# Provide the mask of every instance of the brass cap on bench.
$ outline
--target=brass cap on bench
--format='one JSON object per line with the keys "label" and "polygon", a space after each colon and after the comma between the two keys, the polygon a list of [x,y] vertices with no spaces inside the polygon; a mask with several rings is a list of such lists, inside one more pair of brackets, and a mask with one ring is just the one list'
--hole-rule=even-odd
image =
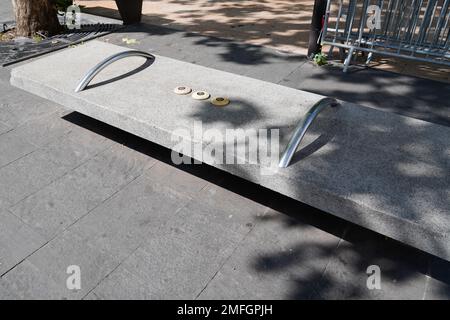
{"label": "brass cap on bench", "polygon": [[211,103],[216,106],[225,106],[229,104],[230,102],[230,100],[224,97],[213,97],[215,98],[211,99]]}

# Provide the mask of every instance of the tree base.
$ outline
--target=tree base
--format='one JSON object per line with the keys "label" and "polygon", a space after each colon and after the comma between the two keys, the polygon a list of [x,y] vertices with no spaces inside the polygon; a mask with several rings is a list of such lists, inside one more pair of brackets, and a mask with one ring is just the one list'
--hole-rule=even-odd
{"label": "tree base", "polygon": [[19,36],[30,37],[34,35],[38,32],[40,32],[50,36],[59,33],[62,29],[57,16],[57,10],[53,0],[13,0],[16,22],[16,35]]}

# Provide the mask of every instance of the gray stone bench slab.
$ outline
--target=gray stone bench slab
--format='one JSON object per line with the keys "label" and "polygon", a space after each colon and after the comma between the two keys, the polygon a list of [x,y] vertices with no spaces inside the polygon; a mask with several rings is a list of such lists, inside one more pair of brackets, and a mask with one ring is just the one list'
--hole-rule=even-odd
{"label": "gray stone bench slab", "polygon": [[[286,168],[266,168],[273,174],[262,174],[262,164],[227,165],[204,161],[214,166],[372,230],[448,260],[450,255],[450,128],[349,103],[343,101],[341,106],[324,110],[309,129],[291,165]],[[129,49],[97,41],[93,41],[78,47],[69,49],[12,69],[11,80],[13,85],[94,118],[169,148],[179,143],[171,139],[174,130],[184,128],[192,132],[195,120],[202,121],[204,131],[213,128],[223,132],[227,129],[280,129],[280,152],[282,152],[294,128],[308,110],[321,96],[156,55],[154,63],[131,73],[145,63],[145,59],[136,57],[120,60],[109,66],[97,75],[85,91],[74,93],[79,80],[96,64],[111,55]],[[174,94],[172,89],[181,85],[208,91],[213,95],[230,97],[231,104],[222,108],[213,107],[207,102],[196,101],[189,97]]]}

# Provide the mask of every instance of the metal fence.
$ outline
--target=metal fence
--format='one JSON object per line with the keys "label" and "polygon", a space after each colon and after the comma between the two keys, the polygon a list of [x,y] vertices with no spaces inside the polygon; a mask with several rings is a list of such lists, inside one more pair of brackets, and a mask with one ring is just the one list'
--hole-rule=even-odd
{"label": "metal fence", "polygon": [[366,64],[370,62],[374,54],[406,58],[450,66],[450,0],[328,0],[327,9],[325,17],[322,38],[322,44],[331,45],[330,56],[334,47],[338,47],[342,55],[347,55],[344,64],[344,72],[346,71],[355,51],[368,52]]}

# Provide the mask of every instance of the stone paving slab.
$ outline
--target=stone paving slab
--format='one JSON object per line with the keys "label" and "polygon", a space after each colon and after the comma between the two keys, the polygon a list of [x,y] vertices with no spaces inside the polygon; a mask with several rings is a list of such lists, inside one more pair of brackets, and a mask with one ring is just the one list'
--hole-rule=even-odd
{"label": "stone paving slab", "polygon": [[[1,42],[0,51],[0,66],[6,66],[30,59],[51,52],[59,50],[66,47],[88,41],[115,31],[123,27],[121,21],[91,15],[84,13],[81,16],[81,25],[80,29],[74,31],[66,29],[59,34],[55,35],[36,41],[29,39],[26,41],[19,42],[16,40],[5,41]],[[58,16],[60,24],[64,24],[64,16]],[[11,25],[8,21],[7,23],[9,27],[15,26],[15,22]],[[0,20],[2,26],[5,21]]]}
{"label": "stone paving slab", "polygon": [[[198,193],[196,197],[174,215],[170,216],[166,222],[159,224],[159,228],[148,235],[140,247],[128,258],[97,288],[93,292],[97,298],[134,299],[195,299],[209,282],[253,227],[251,217],[261,215],[268,209],[264,206],[242,199],[230,192],[209,184],[205,189]],[[122,290],[123,286],[129,289]]]}
{"label": "stone paving slab", "polygon": [[[216,236],[218,230],[212,229],[205,233],[192,230],[172,230],[149,241],[146,245],[141,247],[104,281],[94,292],[99,297],[104,297],[116,299],[194,299],[217,271],[228,256],[232,254],[234,248],[238,243],[233,237],[225,236]],[[122,291],[123,286],[128,288]]]}
{"label": "stone paving slab", "polygon": [[[302,65],[307,61],[304,55],[286,54],[264,47],[239,43],[220,38],[203,36],[199,34],[184,32],[168,28],[150,25],[141,25],[137,26],[127,26],[125,30],[114,33],[98,40],[114,44],[127,46],[131,49],[138,49],[191,63],[213,68],[275,83],[282,81],[288,74]],[[127,45],[121,40],[125,38],[136,39],[136,44]]]}
{"label": "stone paving slab", "polygon": [[204,180],[188,173],[180,170],[178,170],[168,164],[161,162],[157,162],[154,167],[146,173],[147,178],[154,183],[160,184],[169,185],[176,191],[182,194],[184,194],[190,197],[195,197],[202,189],[206,187],[207,181]]}
{"label": "stone paving slab", "polygon": [[189,217],[195,217],[194,221],[190,221],[184,225],[203,230],[215,226],[219,229],[226,228],[227,232],[233,232],[237,234],[246,234],[253,226],[259,217],[267,211],[267,207],[256,202],[250,201],[222,188],[213,185],[209,185],[199,192],[197,196],[193,201],[189,203],[181,214],[185,214]]}
{"label": "stone paving slab", "polygon": [[[281,53],[263,46],[254,46],[208,36],[176,30],[160,26],[143,24],[139,26],[128,26],[122,31],[100,39],[106,42],[146,51],[172,58],[250,77],[281,84],[293,88],[325,95],[332,95],[339,99],[419,119],[449,126],[450,108],[447,103],[450,90],[449,84],[410,76],[361,67],[353,67],[351,72],[343,73],[341,67],[331,65],[320,67],[309,61],[303,56]],[[121,40],[126,37],[136,39],[138,43],[127,45]]]}
{"label": "stone paving slab", "polygon": [[45,243],[45,239],[22,221],[7,211],[0,211],[0,217],[1,221],[0,228],[0,276],[19,263],[26,257],[38,249]]}
{"label": "stone paving slab", "polygon": [[320,94],[339,97],[341,99],[381,110],[395,113],[443,125],[450,126],[450,83],[432,81],[425,79],[367,68],[357,68],[343,76],[342,67],[330,66],[319,67],[310,61],[292,72],[279,82],[282,85]]}
{"label": "stone paving slab", "polygon": [[11,131],[7,133],[0,135],[0,168],[12,162],[37,149],[37,147],[26,140],[15,131]]}
{"label": "stone paving slab", "polygon": [[7,208],[14,205],[25,198],[38,191],[43,187],[49,184],[86,161],[91,157],[99,153],[113,143],[103,137],[100,137],[88,131],[79,129],[70,133],[63,138],[55,141],[38,150],[18,159],[9,165],[0,169],[0,180],[3,182],[0,185],[0,206]]}
{"label": "stone paving slab", "polygon": [[165,230],[169,220],[192,198],[173,189],[168,185],[155,182],[150,179],[144,174],[139,177],[132,183],[114,195],[100,207],[92,211],[70,229],[99,248],[105,250],[117,257],[124,259],[140,246],[146,238],[151,238],[159,230]]}
{"label": "stone paving slab", "polygon": [[[218,39],[203,37],[198,35],[182,33],[173,33],[169,29],[150,26],[141,27],[142,33],[129,31],[112,35],[103,41],[121,44],[121,39],[130,32],[132,37],[138,37],[139,41],[137,45],[131,45],[129,49],[138,49],[163,54],[172,58],[206,66],[210,66],[222,70],[274,82],[272,69],[276,69],[275,77],[283,75],[283,80],[279,82],[283,85],[320,94],[321,90],[330,95],[339,97],[343,100],[354,100],[359,103],[382,110],[405,115],[439,124],[448,125],[449,113],[450,108],[447,104],[448,99],[446,99],[448,84],[373,70],[363,70],[343,76],[339,69],[331,67],[320,68],[297,57],[281,56],[276,57],[276,53],[262,47],[249,49],[242,46],[242,51],[233,53],[234,59],[220,59],[227,47],[239,47],[238,44]],[[173,54],[170,48],[177,47],[179,43],[183,43],[184,50],[178,50]],[[246,73],[247,67],[252,71],[251,75]],[[269,58],[260,60],[256,56]],[[423,96],[422,89],[428,94]],[[152,35],[145,35],[148,31]],[[191,41],[184,41],[185,37]],[[288,134],[289,130],[283,130]]]}
{"label": "stone paving slab", "polygon": [[428,281],[425,292],[424,299],[429,300],[449,300],[450,294],[450,286],[447,284],[441,281],[428,277]]}
{"label": "stone paving slab", "polygon": [[125,146],[115,145],[51,184],[41,189],[36,193],[20,202],[9,210],[44,236],[49,240],[101,204],[116,192],[135,179],[149,166],[155,163],[155,160],[144,155],[128,150]]}
{"label": "stone paving slab", "polygon": [[[0,86],[0,92],[1,96],[0,105],[0,121],[4,124],[11,128],[15,128],[24,124],[30,121],[38,119],[56,112],[63,112],[64,108],[52,102],[47,101],[13,87],[8,84]],[[7,75],[8,79],[10,74],[8,69],[2,69],[0,75]]]}
{"label": "stone paving slab", "polygon": [[[296,161],[288,168],[275,171],[272,176],[260,175],[260,166],[213,165],[281,193],[446,259],[450,257],[448,221],[449,144],[450,130],[446,127],[350,104],[344,103],[334,113],[330,111],[314,124],[305,144],[327,133],[326,142],[311,154],[303,155],[300,161]],[[77,94],[73,91],[78,81],[94,63],[124,48],[96,41],[36,61],[13,70],[11,81],[14,85],[169,148],[174,145],[170,135],[175,129],[184,128],[192,132],[193,120],[202,120],[204,129],[212,128],[223,131],[228,128],[281,128],[288,133],[311,105],[321,97],[316,95],[159,56],[147,69],[121,80],[99,85],[103,82],[134,69],[144,63],[138,58],[118,62],[103,71],[93,83],[94,87]],[[233,103],[223,109],[214,109],[210,105],[172,94],[174,86],[187,85],[209,91],[214,95],[226,93]],[[74,62],[67,77],[67,70],[60,68],[69,57]],[[51,65],[55,72],[45,72]],[[282,146],[288,137],[282,135]],[[160,77],[167,74],[171,77]]]}
{"label": "stone paving slab", "polygon": [[26,122],[13,129],[9,128],[4,133],[0,132],[0,168],[10,163],[35,151],[40,147],[43,147],[70,133],[75,128],[70,123],[61,119],[61,116],[68,111],[57,111],[48,115],[44,115]]}
{"label": "stone paving slab", "polygon": [[[217,1],[195,0],[189,1],[153,0],[144,2],[142,22],[164,28],[168,27],[179,32],[188,32],[226,39],[230,39],[248,45],[258,45],[285,52],[307,54],[309,30],[313,8],[314,0],[252,1],[241,1],[229,0]],[[375,54],[370,65],[371,69],[385,70],[450,83],[450,69],[442,65],[419,62],[407,59],[402,59]],[[89,1],[77,1],[87,7],[83,10],[102,16],[114,17],[120,19],[119,13],[114,1]],[[352,63],[358,64],[357,69],[364,66],[365,58],[360,56],[359,59],[353,59]],[[335,54],[334,63],[339,63],[342,75],[342,63],[339,59],[338,51],[335,47]],[[324,46],[323,52],[328,52],[330,46]]]}
{"label": "stone paving slab", "polygon": [[7,125],[1,122],[0,123],[0,135],[11,130],[11,129],[12,128]]}
{"label": "stone paving slab", "polygon": [[[60,110],[28,121],[15,128],[13,132],[30,143],[38,147],[43,147],[67,135],[75,129],[72,124],[62,119],[63,116],[70,111],[64,110]],[[34,108],[31,105],[30,108]]]}
{"label": "stone paving slab", "polygon": [[[291,0],[275,0],[264,2],[254,0],[240,1],[210,1],[198,0],[183,2],[160,0],[143,1],[143,22],[163,25],[204,34],[217,36],[223,38],[233,39],[253,44],[262,44],[282,50],[290,50],[306,54],[306,50],[308,42],[308,30],[314,1],[308,0],[295,1]],[[117,7],[114,1],[90,1],[77,1],[77,3],[86,6],[85,11],[107,16],[120,18],[117,11]]]}
{"label": "stone paving slab", "polygon": [[[76,113],[69,114],[62,119],[57,117],[64,116],[64,111],[60,115],[56,113],[50,116],[51,110],[55,107],[62,112],[63,108],[54,103],[17,89],[9,85],[9,68],[2,68],[0,72],[0,95],[3,99],[6,95],[10,104],[16,102],[13,108],[9,108],[7,114],[5,109],[0,109],[0,118],[20,120],[20,126],[31,126],[20,135],[28,138],[36,136],[37,140],[42,140],[41,149],[48,141],[61,139],[59,128],[73,130],[73,125],[82,127],[120,143],[125,143],[129,149],[133,147],[134,151],[119,153],[120,148],[116,145],[112,148],[108,148],[96,157],[92,158],[74,172],[70,170],[67,176],[75,177],[76,181],[81,182],[85,173],[94,175],[98,183],[89,184],[94,181],[94,177],[87,179],[86,189],[95,188],[104,183],[107,190],[117,176],[120,182],[123,177],[128,177],[127,173],[122,171],[132,166],[133,158],[142,159],[142,153],[150,156],[149,161],[152,161],[152,157],[159,160],[147,174],[157,181],[190,197],[194,197],[199,190],[201,196],[209,195],[206,191],[212,187],[205,188],[205,182],[200,181],[196,176],[202,177],[220,186],[217,193],[221,196],[200,207],[206,214],[214,214],[214,206],[219,206],[226,215],[227,204],[237,202],[240,207],[247,208],[241,214],[233,209],[231,214],[236,218],[242,216],[236,223],[230,223],[235,219],[228,219],[229,214],[225,216],[224,222],[231,222],[227,225],[233,230],[240,230],[240,225],[244,226],[241,230],[246,230],[245,224],[249,222],[257,226],[262,223],[267,231],[259,228],[262,239],[276,239],[275,244],[271,246],[269,241],[261,241],[254,244],[247,244],[249,237],[244,238],[237,246],[235,250],[222,268],[219,263],[220,270],[214,278],[206,287],[201,296],[205,297],[207,292],[209,297],[229,297],[233,299],[246,296],[250,297],[258,293],[262,296],[269,298],[278,298],[295,297],[300,298],[309,296],[308,291],[313,288],[310,284],[320,283],[319,267],[316,271],[313,266],[309,268],[304,267],[305,273],[302,268],[292,270],[292,266],[287,268],[283,268],[283,263],[292,261],[296,263],[297,259],[289,260],[290,255],[284,255],[282,249],[293,244],[296,245],[296,238],[303,239],[302,235],[306,230],[308,234],[314,234],[313,230],[320,234],[330,233],[339,238],[343,235],[342,225],[346,223],[330,215],[324,214],[319,211],[270,191],[259,187],[249,182],[233,177],[206,165],[187,165],[174,168],[170,163],[170,152],[151,143],[142,143],[142,140],[109,127],[103,124]],[[28,256],[31,252],[27,249],[32,249],[29,243],[21,244],[25,240],[30,239],[35,232],[36,224],[31,228],[22,228],[22,232],[8,237],[7,241],[0,238],[0,246],[6,248],[11,245],[8,241],[14,240],[16,244],[21,246],[14,251],[22,256],[18,257],[20,263],[0,279],[0,300],[7,299],[17,299],[24,297],[35,299],[41,297],[60,299],[66,297],[90,299],[111,299],[115,297],[122,297],[126,298],[135,297],[148,297],[150,293],[163,298],[164,293],[159,293],[155,286],[151,286],[154,282],[153,278],[147,275],[138,277],[133,276],[136,280],[132,281],[132,276],[118,271],[122,269],[120,263],[116,269],[100,282],[98,286],[86,296],[82,295],[68,295],[68,290],[63,288],[67,275],[64,268],[64,260],[56,271],[65,275],[58,278],[52,275],[56,272],[50,268],[45,268],[41,270],[29,262]],[[450,295],[448,283],[449,276],[448,269],[448,262],[436,264],[436,258],[424,255],[414,249],[408,250],[403,246],[397,244],[393,244],[392,240],[387,240],[378,235],[374,235],[363,248],[358,248],[360,243],[364,241],[360,238],[354,238],[347,240],[355,246],[349,246],[345,256],[349,256],[348,252],[353,251],[354,257],[344,261],[361,261],[360,267],[356,269],[364,275],[364,263],[380,262],[382,268],[387,267],[390,275],[382,279],[392,283],[391,279],[397,279],[398,283],[393,283],[389,288],[393,291],[381,296],[389,298],[393,297],[399,298],[412,296],[408,293],[411,285],[417,284],[417,288],[423,288],[423,277],[427,278],[423,295],[424,299],[448,299]],[[377,295],[369,295],[363,291],[366,280],[363,276],[359,277],[348,277],[334,277],[332,289],[328,286],[314,287],[316,292],[333,299],[343,299],[342,292],[352,292],[352,290],[337,290],[334,288],[347,287],[345,281],[349,279],[362,282],[353,286],[361,289],[360,297],[369,297]],[[195,238],[201,239],[197,244],[199,251],[206,244],[210,242],[215,243],[216,233],[235,239],[236,234],[240,238],[240,233],[233,232],[225,234],[222,230],[211,232],[206,229],[200,230],[198,226],[207,225],[211,220],[195,218],[194,222],[190,222],[189,233],[198,229]],[[57,196],[61,196],[70,200],[71,190],[69,182],[62,192],[52,194],[45,186],[41,195],[48,198],[40,200],[36,197],[27,198],[20,202],[25,202],[29,199],[34,199],[23,206],[34,214],[43,209],[42,203]],[[271,204],[272,208],[277,208],[279,217],[291,216],[295,219],[281,219],[262,220],[258,217],[252,218],[253,209],[258,213],[258,208],[249,199],[265,205]],[[253,262],[254,252],[261,253],[260,257],[266,258],[267,266],[273,266],[273,273],[259,269],[255,271]],[[334,253],[320,254],[321,250],[315,254],[312,247],[307,258],[313,261],[318,261],[317,266],[321,266],[321,260],[334,259]],[[131,270],[135,273],[144,272],[147,262],[140,261],[148,256],[131,254],[130,259],[142,266],[142,270],[139,268]],[[352,264],[334,264],[342,273],[356,270]],[[123,278],[121,292],[111,286],[115,285],[108,279],[113,278]],[[234,256],[247,251],[239,247],[254,248],[247,259]],[[187,56],[187,61],[195,62],[195,53],[199,51],[188,48],[184,52],[193,53]],[[215,59],[219,59],[212,50],[207,56],[211,65]],[[204,264],[208,265],[210,261],[217,267],[215,256],[206,257]],[[11,120],[4,133],[13,129],[18,129]],[[56,250],[47,255],[52,259],[59,256],[60,252]],[[133,223],[122,227],[132,235]],[[154,36],[152,42],[165,42],[164,37]],[[168,258],[159,263],[170,265],[173,259],[168,254]],[[189,260],[180,266],[187,269],[192,262],[192,267],[197,265]],[[113,163],[118,165],[101,167],[101,158],[107,163]],[[112,232],[106,234],[107,239],[111,237],[113,243],[117,233]],[[161,288],[162,292],[179,292],[172,288]],[[83,261],[82,252],[74,256],[76,261]],[[117,168],[118,173],[107,174],[108,168]],[[391,276],[391,275],[406,274],[416,274],[416,276],[405,277]],[[105,230],[100,222],[96,225],[98,233]],[[134,189],[135,192],[148,193],[148,189],[142,188]],[[69,237],[71,241],[78,242],[80,238],[75,235]],[[101,207],[107,205],[108,201],[100,204],[96,212],[102,212]],[[33,172],[35,163],[29,161],[28,166]],[[55,187],[57,181],[66,179],[64,175],[51,184]],[[188,209],[182,219],[189,219],[190,215]],[[281,259],[279,264],[274,263],[272,256]],[[230,268],[231,261],[236,262],[237,269]],[[281,59],[277,65],[279,69],[283,69],[283,63]],[[42,216],[43,221],[51,225],[51,221]],[[89,278],[95,279],[95,267]],[[259,282],[246,280],[252,277],[259,279]],[[170,220],[182,225],[184,220],[178,220]],[[321,242],[320,237],[315,237],[317,246]],[[377,256],[375,260],[370,253],[377,251]],[[124,33],[119,35],[118,41],[121,42],[121,37],[128,36]],[[17,176],[20,180],[23,173],[17,171]],[[70,210],[70,206],[63,205],[63,210]],[[9,219],[0,218],[0,225]],[[122,256],[129,253],[121,248]],[[197,205],[192,204],[191,209],[196,211]],[[106,259],[102,264],[108,265],[110,260]],[[164,47],[160,47],[159,52],[164,54]],[[89,198],[83,199],[83,203],[89,203]],[[183,289],[184,293],[194,292],[187,289]],[[95,190],[91,190],[94,198],[97,194]],[[139,180],[134,180],[129,184],[139,183]],[[264,231],[272,235],[264,237]],[[364,229],[361,234],[371,233]],[[171,228],[162,228],[163,233]],[[190,242],[189,237],[185,236],[184,240]],[[244,284],[249,284],[245,287],[240,285],[240,281]],[[140,161],[135,162],[138,170]],[[146,184],[152,184],[151,180],[147,180]],[[96,238],[88,237],[88,242]],[[92,283],[88,283],[88,289],[92,287]],[[386,256],[389,251],[389,256],[384,259],[379,259]],[[433,263],[428,268],[430,259]],[[304,222],[309,228],[305,230]],[[44,246],[35,253],[35,254],[46,247]],[[223,64],[224,70],[228,64]],[[210,275],[207,267],[206,274]],[[255,65],[256,69],[262,65]],[[42,125],[42,132],[38,129]],[[102,275],[110,271],[107,269]],[[188,279],[197,279],[197,277],[192,277]],[[157,241],[152,245],[157,246]],[[379,249],[374,249],[375,244]],[[174,37],[172,41],[178,41]],[[15,94],[7,94],[12,91]],[[98,168],[99,174],[95,174]],[[233,192],[221,189],[225,188]],[[77,220],[76,224],[83,220]],[[177,243],[173,241],[175,248]],[[119,150],[114,151],[116,146]],[[53,154],[49,153],[50,159]],[[135,171],[131,170],[132,176]],[[34,211],[35,205],[38,210]],[[200,60],[202,64],[205,59]],[[263,79],[264,74],[260,73]],[[229,64],[234,64],[230,60]],[[222,221],[217,219],[212,221]],[[75,263],[71,259],[70,263]],[[420,267],[415,266],[420,263]],[[98,292],[98,297],[94,292]],[[333,278],[329,275],[328,279]],[[106,175],[101,174],[104,171]],[[213,230],[217,230],[215,226]],[[359,254],[360,258],[356,258]]]}

